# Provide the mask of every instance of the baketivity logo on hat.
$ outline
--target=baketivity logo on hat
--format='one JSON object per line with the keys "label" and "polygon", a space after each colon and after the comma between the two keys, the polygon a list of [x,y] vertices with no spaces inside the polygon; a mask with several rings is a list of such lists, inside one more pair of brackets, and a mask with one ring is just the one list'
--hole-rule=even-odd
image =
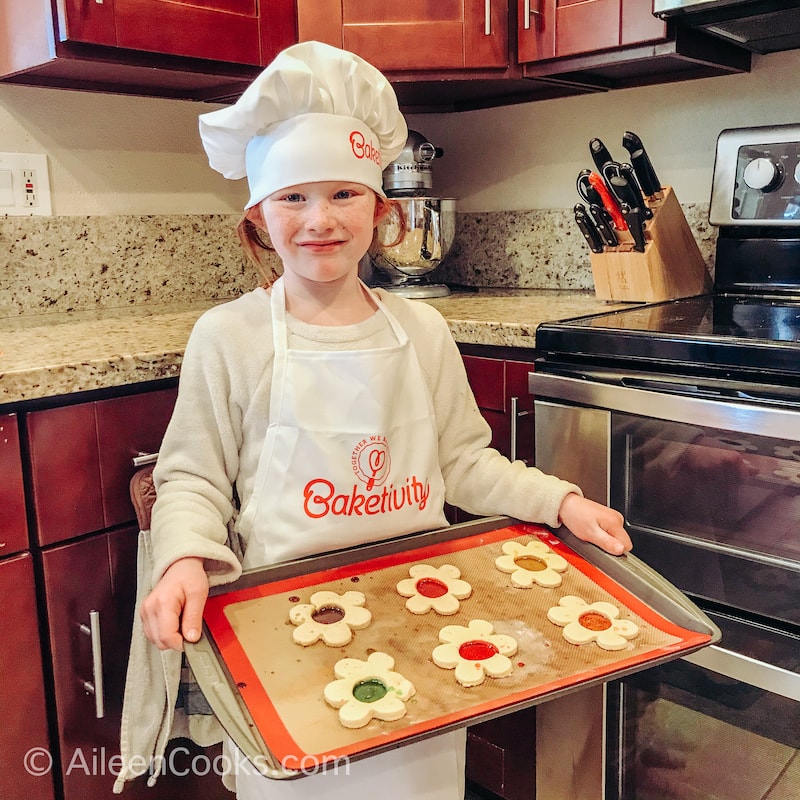
{"label": "baketivity logo on hat", "polygon": [[353,450],[351,457],[351,465],[354,473],[363,486],[363,491],[357,483],[343,491],[339,490],[332,481],[322,477],[311,479],[304,488],[304,512],[309,518],[318,519],[329,515],[340,516],[370,516],[397,511],[410,506],[415,506],[421,511],[425,509],[431,490],[430,483],[420,481],[415,475],[405,478],[404,485],[396,486],[393,482],[386,485],[390,473],[391,461],[389,444],[385,436],[371,436],[360,441]]}
{"label": "baketivity logo on hat", "polygon": [[355,156],[359,159],[367,159],[372,161],[379,166],[381,165],[381,159],[380,150],[375,148],[371,141],[367,143],[364,136],[360,131],[355,130],[350,133],[350,145]]}

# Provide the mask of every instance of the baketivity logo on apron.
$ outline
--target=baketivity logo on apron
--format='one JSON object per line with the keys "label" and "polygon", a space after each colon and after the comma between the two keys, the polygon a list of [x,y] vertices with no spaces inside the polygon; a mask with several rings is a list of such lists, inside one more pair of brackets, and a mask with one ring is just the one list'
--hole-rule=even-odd
{"label": "baketivity logo on apron", "polygon": [[368,516],[388,513],[415,505],[420,511],[425,510],[431,489],[430,484],[421,482],[415,475],[406,478],[403,485],[398,486],[393,483],[386,484],[390,472],[391,458],[388,440],[383,436],[371,436],[360,441],[353,450],[351,457],[352,470],[362,486],[356,483],[344,491],[328,479],[321,477],[311,479],[304,488],[304,511],[308,517],[316,519],[329,515],[342,516]]}

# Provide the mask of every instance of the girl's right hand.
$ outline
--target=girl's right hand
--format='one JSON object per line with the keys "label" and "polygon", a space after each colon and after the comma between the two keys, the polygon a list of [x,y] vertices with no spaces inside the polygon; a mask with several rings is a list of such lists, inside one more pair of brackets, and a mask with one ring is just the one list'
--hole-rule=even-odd
{"label": "girl's right hand", "polygon": [[145,634],[149,640],[161,650],[171,649],[182,651],[184,639],[193,643],[199,639],[202,626],[202,616],[209,589],[208,579],[201,558],[187,557],[173,562],[141,605],[140,612]]}

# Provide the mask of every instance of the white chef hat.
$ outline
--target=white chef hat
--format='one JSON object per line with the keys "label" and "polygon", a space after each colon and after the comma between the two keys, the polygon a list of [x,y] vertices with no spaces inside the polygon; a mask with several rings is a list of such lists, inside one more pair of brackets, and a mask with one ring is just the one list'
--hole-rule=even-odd
{"label": "white chef hat", "polygon": [[299,183],[334,180],[362,183],[383,195],[382,170],[401,153],[407,138],[407,127],[391,84],[376,68],[352,53],[318,42],[304,42],[283,50],[244,92],[234,105],[199,116],[200,135],[212,168],[231,179],[248,178],[250,197],[245,208],[250,208],[274,192]]}

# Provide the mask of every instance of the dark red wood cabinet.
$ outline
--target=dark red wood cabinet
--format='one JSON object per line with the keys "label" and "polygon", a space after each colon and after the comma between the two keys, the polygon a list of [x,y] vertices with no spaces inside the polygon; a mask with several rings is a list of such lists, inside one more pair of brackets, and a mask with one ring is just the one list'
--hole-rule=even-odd
{"label": "dark red wood cabinet", "polygon": [[[0,708],[11,708],[10,723],[0,729],[0,745],[15,758],[0,774],[0,798],[23,796],[44,800],[104,800],[112,796],[112,787],[119,768],[119,744],[122,704],[135,603],[138,530],[128,490],[136,455],[157,452],[172,412],[177,389],[172,385],[156,390],[34,410],[2,420],[0,433],[23,430],[28,464],[23,488],[18,447],[0,448],[0,477],[16,469],[32,515],[31,554],[0,561],[0,589],[5,606],[16,610],[0,631],[0,657],[3,663]],[[226,800],[231,797],[213,766],[222,748],[201,749],[187,741],[177,741],[167,751],[166,766],[154,788],[147,787],[144,777],[127,785],[123,797],[165,800],[187,795],[202,800]],[[23,794],[4,789],[9,773],[25,787],[26,775],[16,775],[25,763],[15,750],[42,742],[53,758],[52,771]],[[37,558],[41,565],[38,609],[32,562]],[[47,744],[46,706],[49,713],[54,742]],[[5,748],[6,735],[14,741],[14,750]],[[42,670],[41,651],[50,654]],[[12,705],[18,694],[24,708]],[[19,683],[14,688],[6,675]]]}
{"label": "dark red wood cabinet", "polygon": [[236,97],[258,73],[281,50],[297,41],[295,0],[43,0],[21,3],[17,0],[0,0],[0,76],[10,82],[204,100]]}
{"label": "dark red wood cabinet", "polygon": [[[466,776],[469,781],[505,800],[534,800],[536,789],[535,749],[535,707],[469,727],[467,742]],[[492,446],[508,457],[515,456],[533,466],[534,446],[533,399],[528,390],[528,373],[534,368],[531,362],[469,354],[464,353],[462,357],[477,404],[492,430]],[[448,509],[448,516],[456,522],[470,518],[461,509]]]}
{"label": "dark red wood cabinet", "polygon": [[653,0],[518,0],[517,17],[517,53],[526,77],[563,82],[602,90],[749,71],[751,58],[748,51],[699,32],[668,24],[653,15]]}
{"label": "dark red wood cabinet", "polygon": [[389,0],[297,0],[298,32],[301,41],[318,40],[353,51],[384,71],[461,70],[475,68],[504,68],[509,64],[508,41],[508,0],[444,0],[434,3],[423,0],[410,0],[400,3]]}
{"label": "dark red wood cabinet", "polygon": [[510,458],[523,460],[533,465],[534,447],[533,401],[528,390],[528,373],[534,368],[530,362],[517,361],[471,355],[464,355],[463,359],[469,381],[479,408],[492,429],[492,447]]}
{"label": "dark red wood cabinet", "polygon": [[3,758],[0,773],[0,798],[24,798],[28,800],[52,800],[55,796],[51,766],[53,750],[49,737],[45,703],[44,680],[34,577],[33,558],[29,552],[0,560],[0,596],[5,614],[0,629],[0,705],[3,714],[0,729],[0,750]]}
{"label": "dark red wood cabinet", "polygon": [[22,469],[20,454],[18,421],[16,414],[2,414],[0,418],[0,558],[25,550],[29,547]]}
{"label": "dark red wood cabinet", "polygon": [[176,389],[166,389],[148,393],[34,411],[27,415],[33,501],[35,511],[37,540],[42,547],[133,520],[134,514],[129,498],[129,483],[134,471],[133,458],[142,453],[157,452],[172,411],[176,395]]}

